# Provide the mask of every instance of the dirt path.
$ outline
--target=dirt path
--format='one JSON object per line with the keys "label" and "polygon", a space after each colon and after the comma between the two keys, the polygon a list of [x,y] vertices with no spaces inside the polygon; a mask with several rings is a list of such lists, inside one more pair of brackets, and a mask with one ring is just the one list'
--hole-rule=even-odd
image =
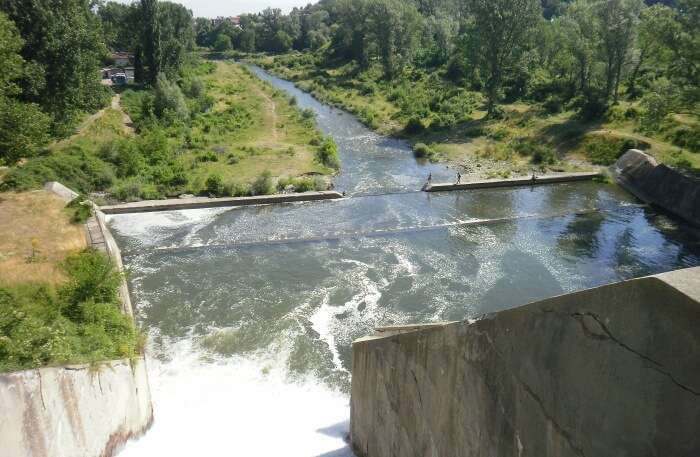
{"label": "dirt path", "polygon": [[255,89],[261,97],[267,102],[268,108],[269,117],[271,124],[271,138],[273,142],[276,142],[278,138],[278,131],[277,127],[278,119],[276,108],[276,104],[274,100],[262,90],[258,88]]}

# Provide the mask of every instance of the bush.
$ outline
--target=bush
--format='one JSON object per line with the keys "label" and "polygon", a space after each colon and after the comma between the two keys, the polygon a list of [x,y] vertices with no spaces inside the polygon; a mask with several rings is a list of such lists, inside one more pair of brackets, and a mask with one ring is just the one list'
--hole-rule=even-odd
{"label": "bush", "polygon": [[418,143],[414,146],[413,150],[415,157],[419,158],[432,159],[436,153],[430,147],[423,143]]}
{"label": "bush", "polygon": [[581,146],[593,164],[606,166],[614,164],[628,149],[646,149],[650,146],[647,143],[633,139],[616,137],[607,135],[589,135],[584,140]]}
{"label": "bush", "polygon": [[154,95],[153,104],[154,114],[159,118],[171,123],[177,120],[183,121],[189,119],[189,110],[184,96],[181,90],[177,84],[170,82],[164,74],[159,74],[154,89]]}
{"label": "bush", "polygon": [[272,176],[270,171],[266,171],[256,178],[251,187],[251,191],[252,195],[267,195],[275,193],[275,187],[273,181]]}
{"label": "bush", "polygon": [[673,144],[679,147],[684,148],[696,153],[700,152],[700,125],[689,126],[684,125],[676,128],[669,134],[671,140]]}
{"label": "bush", "polygon": [[224,192],[224,188],[223,181],[220,175],[212,174],[207,179],[205,184],[206,188],[206,192],[211,196],[221,196]]}
{"label": "bush", "polygon": [[57,290],[47,284],[31,284],[0,288],[0,372],[57,364],[91,362],[136,356],[143,347],[142,338],[136,330],[130,318],[121,313],[117,297],[120,276],[109,258],[100,252],[89,249],[69,256],[63,266],[69,282]]}
{"label": "bush", "polygon": [[89,200],[83,195],[79,195],[79,196],[72,200],[66,207],[66,208],[70,215],[72,223],[81,224],[85,223],[92,215],[92,206]]}
{"label": "bush", "polygon": [[200,154],[196,157],[196,161],[199,162],[217,162],[219,159],[217,154],[211,151],[207,151]]}
{"label": "bush", "polygon": [[420,118],[415,117],[411,117],[406,124],[404,128],[404,132],[408,134],[416,134],[421,132],[425,130],[425,126]]}
{"label": "bush", "polygon": [[536,143],[536,142],[526,139],[522,139],[515,142],[514,147],[513,147],[515,151],[522,155],[530,157],[533,164],[551,165],[558,161],[556,153],[553,149],[545,145]]}
{"label": "bush", "polygon": [[330,137],[326,137],[321,144],[317,152],[316,156],[318,161],[324,165],[328,167],[336,170],[340,169],[340,161],[338,152],[338,148],[334,140]]}

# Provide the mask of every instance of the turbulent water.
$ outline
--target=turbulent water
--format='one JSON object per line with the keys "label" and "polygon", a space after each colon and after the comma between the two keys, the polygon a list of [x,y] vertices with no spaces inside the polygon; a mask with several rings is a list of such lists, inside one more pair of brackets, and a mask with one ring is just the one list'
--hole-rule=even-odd
{"label": "turbulent water", "polygon": [[300,106],[316,111],[319,127],[339,144],[343,169],[335,188],[349,192],[345,200],[282,205],[113,216],[109,220],[124,253],[139,323],[149,332],[149,371],[155,406],[155,423],[148,435],[124,448],[123,456],[353,456],[345,439],[348,429],[351,342],[381,325],[466,319],[526,302],[605,283],[700,264],[700,244],[687,227],[647,208],[614,186],[590,183],[430,194],[417,192],[430,172],[436,181],[453,177],[445,166],[418,164],[405,143],[371,133],[350,115],[321,104],[286,82],[253,68],[260,77],[295,96]]}

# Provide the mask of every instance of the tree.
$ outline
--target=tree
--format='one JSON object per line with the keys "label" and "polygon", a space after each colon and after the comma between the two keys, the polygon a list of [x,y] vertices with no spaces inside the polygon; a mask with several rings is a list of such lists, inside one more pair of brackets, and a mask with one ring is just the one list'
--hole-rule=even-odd
{"label": "tree", "polygon": [[19,53],[23,46],[23,42],[13,22],[9,20],[5,14],[0,13],[0,58],[3,63],[3,71],[0,75],[0,163],[12,164],[20,158],[33,156],[49,139],[48,132],[50,124],[50,118],[36,104],[19,102],[15,97],[21,94],[21,89],[17,82],[25,75],[26,63]]}
{"label": "tree", "polygon": [[605,65],[605,100],[612,98],[615,104],[618,100],[618,92],[623,70],[628,61],[635,37],[635,31],[640,12],[643,6],[642,0],[605,0],[597,3],[596,7],[597,25],[597,30],[600,41],[602,59]]}
{"label": "tree", "polygon": [[526,47],[530,33],[541,18],[541,8],[539,0],[470,0],[468,5],[469,19],[468,29],[469,55],[470,59],[478,68],[485,78],[485,86],[488,114],[494,116],[500,97],[500,92],[505,76],[518,61]]}
{"label": "tree", "polygon": [[141,10],[142,26],[140,47],[140,51],[143,56],[143,63],[146,69],[145,76],[148,83],[155,84],[158,75],[161,71],[162,56],[161,41],[160,24],[158,16],[158,0],[141,0]]}
{"label": "tree", "polygon": [[20,54],[26,63],[25,76],[20,83],[22,100],[37,103],[47,113],[51,113],[54,120],[52,127],[54,133],[62,135],[69,133],[80,111],[92,111],[106,104],[109,98],[107,90],[99,83],[99,72],[100,62],[106,53],[98,17],[91,11],[92,0],[64,0],[60,2],[49,0],[0,0],[0,8],[15,24],[24,42]]}
{"label": "tree", "polygon": [[399,0],[371,0],[368,6],[368,21],[374,46],[377,50],[384,69],[385,77],[391,79],[402,70],[404,66],[411,62],[416,48],[418,33],[421,26],[421,18],[415,6]]}
{"label": "tree", "polygon": [[640,20],[637,29],[636,45],[634,51],[634,64],[630,74],[627,92],[632,97],[639,95],[637,85],[640,75],[647,70],[646,66],[652,61],[656,72],[666,70],[670,62],[670,53],[660,38],[663,37],[676,28],[675,13],[672,9],[661,4],[657,4],[643,10],[640,15]]}
{"label": "tree", "polygon": [[231,39],[228,35],[221,33],[216,38],[214,45],[214,49],[219,52],[229,51],[232,47]]}

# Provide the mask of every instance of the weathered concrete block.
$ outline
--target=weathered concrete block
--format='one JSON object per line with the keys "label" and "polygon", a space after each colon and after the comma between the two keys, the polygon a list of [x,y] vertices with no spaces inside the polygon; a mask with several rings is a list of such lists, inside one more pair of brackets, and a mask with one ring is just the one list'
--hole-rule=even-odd
{"label": "weathered concrete block", "polygon": [[110,457],[122,442],[146,432],[153,419],[153,415],[145,361],[141,358],[131,362],[127,360],[107,362],[98,367],[83,365],[47,368],[0,374],[0,454],[4,457]]}
{"label": "weathered concrete block", "polygon": [[688,221],[695,225],[700,226],[700,179],[681,173],[662,164],[658,164],[653,158],[641,151],[632,149],[628,151],[619,159],[614,168],[617,182],[623,187],[643,201],[660,207]]}
{"label": "weathered concrete block", "polygon": [[354,342],[351,411],[351,438],[358,457],[576,456],[615,457],[628,456],[700,456],[700,312],[700,267],[611,285],[557,297],[483,317],[479,321],[447,324],[384,337],[379,335]]}

